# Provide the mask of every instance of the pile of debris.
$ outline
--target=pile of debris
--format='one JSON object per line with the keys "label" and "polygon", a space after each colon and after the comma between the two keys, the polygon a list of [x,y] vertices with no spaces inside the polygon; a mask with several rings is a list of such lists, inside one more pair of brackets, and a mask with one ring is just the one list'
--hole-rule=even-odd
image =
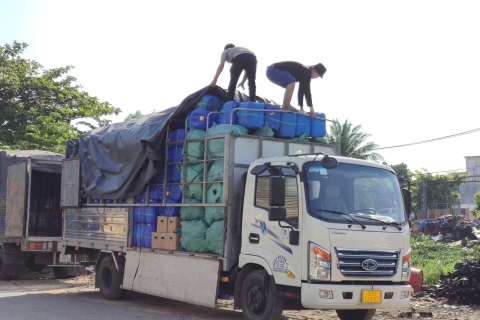
{"label": "pile of debris", "polygon": [[480,260],[478,261],[469,261],[465,264],[461,263],[457,263],[453,272],[445,276],[441,276],[440,281],[440,285],[435,288],[431,288],[426,291],[431,291],[430,297],[438,299],[439,298],[444,298],[448,299],[448,303],[455,303],[465,305],[478,304],[480,300]]}
{"label": "pile of debris", "polygon": [[418,229],[425,235],[437,236],[436,240],[458,240],[467,238],[470,239],[476,239],[480,238],[480,232],[475,227],[477,223],[466,220],[463,216],[460,216],[445,215],[438,218],[429,220],[419,221],[417,223]]}

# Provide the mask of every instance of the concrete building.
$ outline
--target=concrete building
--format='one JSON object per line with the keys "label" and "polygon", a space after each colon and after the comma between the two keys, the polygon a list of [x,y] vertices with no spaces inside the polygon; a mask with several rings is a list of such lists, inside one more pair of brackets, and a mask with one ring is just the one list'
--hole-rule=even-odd
{"label": "concrete building", "polygon": [[465,156],[466,162],[466,169],[468,176],[468,182],[462,183],[459,187],[459,192],[461,197],[460,202],[461,208],[467,208],[472,211],[476,206],[474,194],[480,191],[480,156]]}

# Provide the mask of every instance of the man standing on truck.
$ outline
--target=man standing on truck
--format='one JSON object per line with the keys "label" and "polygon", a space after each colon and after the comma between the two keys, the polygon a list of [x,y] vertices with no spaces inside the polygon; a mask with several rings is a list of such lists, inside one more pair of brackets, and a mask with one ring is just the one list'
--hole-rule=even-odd
{"label": "man standing on truck", "polygon": [[286,89],[282,106],[282,110],[288,110],[298,112],[297,109],[290,105],[296,82],[299,82],[298,99],[298,104],[303,112],[303,96],[306,99],[307,105],[310,109],[310,118],[316,118],[316,114],[313,107],[310,86],[311,79],[314,79],[319,77],[323,78],[326,69],[323,64],[319,63],[312,66],[307,66],[297,62],[291,61],[284,61],[282,62],[275,63],[267,67],[266,76],[272,82]]}
{"label": "man standing on truck", "polygon": [[219,76],[223,70],[226,61],[232,64],[230,71],[230,82],[228,88],[228,93],[227,95],[228,101],[234,101],[235,92],[238,80],[243,70],[244,72],[244,76],[238,87],[242,87],[248,77],[249,95],[249,99],[252,103],[256,101],[256,87],[255,80],[256,76],[257,60],[255,54],[247,48],[237,47],[233,44],[229,42],[225,47],[221,55],[221,61],[218,67],[215,75],[210,85],[211,87],[215,87]]}

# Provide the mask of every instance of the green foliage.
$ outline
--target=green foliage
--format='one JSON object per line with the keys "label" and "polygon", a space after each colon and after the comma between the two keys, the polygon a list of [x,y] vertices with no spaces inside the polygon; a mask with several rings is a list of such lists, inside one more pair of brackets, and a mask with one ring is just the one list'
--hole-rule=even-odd
{"label": "green foliage", "polygon": [[374,142],[368,142],[366,141],[370,134],[367,134],[360,131],[361,125],[354,126],[346,120],[344,124],[340,124],[336,118],[330,126],[330,133],[326,136],[330,144],[340,144],[342,156],[350,157],[365,160],[382,161],[384,157],[372,150],[378,147]]}
{"label": "green foliage", "polygon": [[480,218],[480,191],[474,194],[475,199],[476,207],[472,210],[472,214],[474,215],[476,219]]}
{"label": "green foliage", "polygon": [[82,86],[75,84],[76,78],[68,74],[73,68],[72,66],[50,69],[44,69],[38,62],[21,58],[22,54],[28,45],[16,41],[12,44],[6,44],[0,47],[0,149],[34,149],[45,150],[62,153],[65,149],[65,145],[68,138],[76,137],[83,133],[72,122],[82,120],[80,123],[92,128],[105,125],[112,121],[101,118],[107,115],[118,114],[121,110],[113,107],[107,102],[100,102],[97,97],[93,97],[81,90]]}
{"label": "green foliage", "polygon": [[457,203],[460,198],[460,195],[458,191],[459,185],[467,179],[467,174],[453,174],[433,175],[429,173],[424,169],[421,171],[415,171],[412,184],[412,203],[415,208],[420,208],[423,190],[426,188],[427,208],[433,209],[437,203]]}
{"label": "green foliage", "polygon": [[140,110],[138,110],[134,113],[132,113],[127,116],[124,120],[125,121],[131,120],[132,119],[136,119],[142,117],[142,114]]}
{"label": "green foliage", "polygon": [[452,272],[456,263],[464,263],[468,260],[475,260],[480,258],[480,248],[476,247],[472,248],[464,248],[460,246],[456,246],[446,243],[441,243],[433,241],[431,237],[429,236],[422,241],[412,238],[411,241],[412,254],[411,265],[413,268],[422,269],[424,276],[424,284],[429,285],[433,285],[438,283],[441,275],[445,275]]}

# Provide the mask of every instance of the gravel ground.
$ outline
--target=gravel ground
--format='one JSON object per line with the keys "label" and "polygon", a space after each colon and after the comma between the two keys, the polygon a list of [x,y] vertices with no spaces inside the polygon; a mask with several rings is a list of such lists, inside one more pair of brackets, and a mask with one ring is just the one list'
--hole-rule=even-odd
{"label": "gravel ground", "polygon": [[[469,306],[451,305],[444,299],[435,300],[421,293],[411,299],[410,308],[398,309],[387,309],[377,310],[374,320],[406,319],[417,319],[480,320],[480,305]],[[158,299],[169,302],[160,304],[164,312],[166,308],[172,314],[178,314],[183,319],[242,319],[241,312],[233,310],[233,300],[218,300],[218,309],[214,310],[184,303],[135,293],[128,299],[123,302],[125,308],[140,304],[145,308],[151,308],[153,313],[159,306]],[[20,286],[29,288],[29,290],[38,292],[42,291],[57,294],[91,293],[93,299],[100,299],[104,303],[120,303],[107,301],[100,298],[98,290],[94,288],[94,275],[79,276],[71,279],[61,280],[54,279],[53,274],[48,268],[41,272],[34,272],[27,274],[14,282]],[[290,319],[305,320],[310,319],[315,320],[338,319],[334,311],[321,311],[304,310],[300,311],[284,311],[283,320]]]}

